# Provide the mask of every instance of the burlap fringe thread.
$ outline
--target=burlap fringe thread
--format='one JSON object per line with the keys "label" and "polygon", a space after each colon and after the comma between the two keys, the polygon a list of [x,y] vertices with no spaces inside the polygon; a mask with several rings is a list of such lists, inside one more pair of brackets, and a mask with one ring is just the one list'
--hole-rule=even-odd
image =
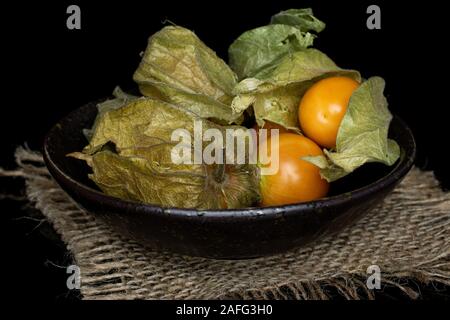
{"label": "burlap fringe thread", "polygon": [[55,228],[74,256],[75,262],[81,269],[81,293],[84,299],[316,299],[328,299],[329,288],[334,288],[347,299],[374,298],[373,292],[366,287],[367,266],[378,265],[381,270],[382,285],[392,285],[401,289],[411,298],[419,298],[419,293],[398,280],[407,277],[419,283],[435,282],[450,285],[450,195],[441,191],[431,172],[423,172],[415,167],[401,184],[382,204],[336,236],[325,238],[309,246],[275,256],[242,261],[221,261],[182,256],[164,252],[154,252],[129,239],[124,238],[87,212],[80,209],[59,187],[52,179],[44,165],[41,155],[23,148],[18,148],[16,152],[17,170],[10,171],[0,170],[0,176],[15,176],[25,178],[27,197]]}

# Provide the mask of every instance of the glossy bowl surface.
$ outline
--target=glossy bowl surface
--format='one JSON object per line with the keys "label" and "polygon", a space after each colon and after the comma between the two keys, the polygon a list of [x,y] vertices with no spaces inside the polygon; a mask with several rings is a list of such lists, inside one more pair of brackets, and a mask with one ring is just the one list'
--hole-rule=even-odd
{"label": "glossy bowl surface", "polygon": [[166,208],[122,200],[102,193],[88,177],[89,167],[83,162],[66,156],[69,152],[80,151],[87,143],[81,129],[91,127],[97,113],[96,103],[90,103],[74,111],[54,126],[47,135],[44,144],[44,159],[51,174],[64,190],[80,205],[123,233],[152,248],[171,251],[188,255],[222,259],[235,259],[255,257],[279,253],[305,244],[327,233],[336,232],[363,215],[383,200],[403,178],[413,165],[416,149],[412,133],[403,121],[396,117],[392,120],[389,135],[398,142],[401,148],[401,157],[391,168],[381,164],[367,164],[346,177],[333,183],[328,197],[317,201],[276,207],[201,211],[177,208]]}

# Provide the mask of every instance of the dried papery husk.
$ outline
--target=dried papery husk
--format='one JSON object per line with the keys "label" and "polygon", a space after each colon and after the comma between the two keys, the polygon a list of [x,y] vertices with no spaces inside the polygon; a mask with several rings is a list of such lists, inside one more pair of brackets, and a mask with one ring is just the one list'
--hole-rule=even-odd
{"label": "dried papery husk", "polygon": [[[227,129],[243,129],[242,134],[246,133],[246,128],[235,126],[224,127],[204,119],[179,107],[152,98],[139,98],[119,109],[105,112],[98,121],[89,144],[83,151],[70,154],[70,156],[86,161],[93,171],[89,176],[105,193],[119,198],[170,207],[206,209],[219,209],[249,207],[259,201],[259,178],[257,164],[250,164],[248,155],[243,164],[207,164],[203,161],[197,164],[176,164],[172,158],[173,149],[181,142],[170,140],[175,129],[184,129],[190,138],[190,157],[193,161],[197,153],[202,153],[211,142],[200,141],[200,151],[194,148],[195,137],[194,127],[199,125],[203,133],[206,129],[217,129],[225,139]],[[115,148],[104,148],[111,143]],[[226,149],[222,149],[224,155],[226,159]],[[247,149],[250,141],[246,140]]]}
{"label": "dried papery husk", "polygon": [[388,108],[388,103],[383,93],[385,86],[385,81],[379,77],[371,77],[360,85],[353,93],[351,97],[345,114],[341,122],[337,136],[336,143],[336,150],[324,150],[325,155],[304,158],[320,168],[322,177],[331,182],[341,178],[352,172],[366,163],[373,162],[378,162],[390,166],[394,164],[400,156],[400,146],[393,140],[388,138],[388,132],[391,121],[393,117]]}
{"label": "dried papery husk", "polygon": [[359,72],[352,70],[347,70],[339,68],[328,56],[316,49],[305,49],[286,56],[271,68],[265,70],[254,77],[242,80],[235,88],[233,92],[236,96],[232,103],[232,108],[237,112],[241,112],[251,107],[253,108],[256,120],[259,126],[263,126],[265,121],[269,121],[282,126],[287,129],[301,133],[298,123],[298,110],[299,104],[304,93],[316,82],[324,78],[336,76],[344,76],[352,78],[359,82],[361,79]]}
{"label": "dried papery husk", "polygon": [[225,62],[221,59],[190,30],[176,26],[169,26],[152,35],[149,39],[147,48],[143,54],[140,64],[133,77],[143,95],[170,102],[195,113],[201,117],[228,124],[242,122],[242,114],[234,113],[230,106],[233,98],[232,91],[237,82],[237,77]]}

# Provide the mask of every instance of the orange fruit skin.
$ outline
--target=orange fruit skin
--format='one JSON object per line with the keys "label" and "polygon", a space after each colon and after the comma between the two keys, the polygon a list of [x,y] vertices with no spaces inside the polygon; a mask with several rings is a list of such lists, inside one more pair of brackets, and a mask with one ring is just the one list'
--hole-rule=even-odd
{"label": "orange fruit skin", "polygon": [[308,89],[301,100],[298,113],[300,127],[305,135],[321,146],[333,150],[336,146],[336,140],[339,128],[348,106],[349,100],[353,92],[360,84],[356,81],[347,77],[329,77],[317,82]]}
{"label": "orange fruit skin", "polygon": [[[329,188],[328,182],[321,178],[318,167],[302,159],[300,157],[322,155],[322,151],[318,145],[311,140],[304,136],[292,133],[283,133],[279,135],[279,169],[277,173],[273,175],[262,175],[260,184],[262,200],[261,206],[272,206],[289,204],[315,200],[326,196]],[[266,140],[269,155],[272,153],[270,139]]]}

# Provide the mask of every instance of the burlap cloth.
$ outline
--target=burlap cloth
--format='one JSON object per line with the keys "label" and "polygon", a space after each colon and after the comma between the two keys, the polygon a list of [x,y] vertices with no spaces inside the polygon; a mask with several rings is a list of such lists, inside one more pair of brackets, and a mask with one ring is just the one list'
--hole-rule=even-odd
{"label": "burlap cloth", "polygon": [[154,299],[271,298],[326,299],[330,288],[337,289],[340,294],[349,299],[374,297],[373,291],[367,289],[366,283],[368,266],[377,265],[381,268],[381,285],[394,285],[413,298],[418,297],[419,293],[401,281],[405,277],[419,283],[433,281],[450,285],[450,193],[443,193],[431,172],[423,172],[415,167],[383,203],[337,235],[325,238],[308,246],[274,256],[250,260],[230,261],[205,259],[152,251],[129,239],[122,236],[78,207],[52,179],[44,165],[40,154],[19,147],[16,153],[18,169],[13,171],[0,170],[0,175],[25,177],[26,183],[26,196],[41,211],[66,243],[81,271],[81,293],[84,299]]}

